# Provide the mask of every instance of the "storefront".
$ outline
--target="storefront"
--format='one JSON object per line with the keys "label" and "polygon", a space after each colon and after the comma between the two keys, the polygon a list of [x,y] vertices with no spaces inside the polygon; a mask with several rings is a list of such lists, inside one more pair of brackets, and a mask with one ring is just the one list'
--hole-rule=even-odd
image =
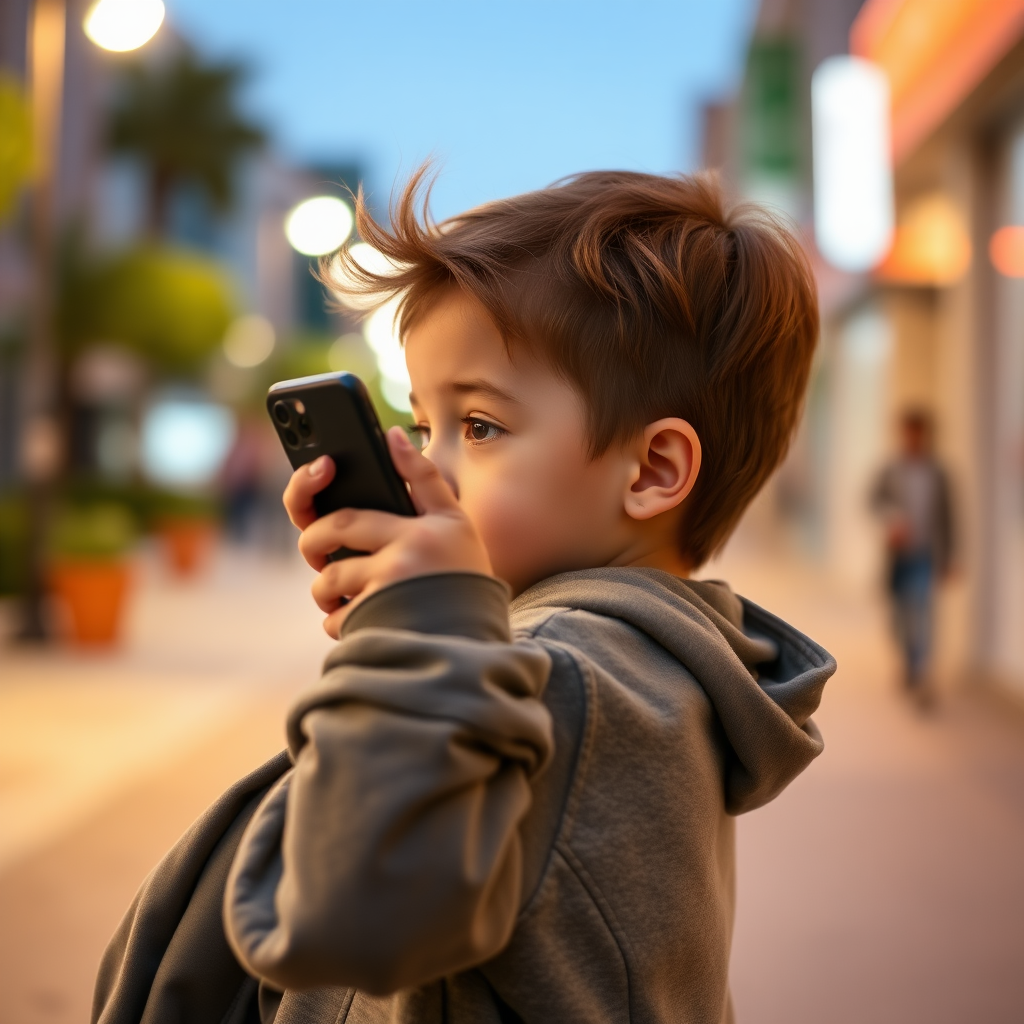
{"label": "storefront", "polygon": [[[897,225],[892,251],[854,301],[835,312],[830,325],[830,447],[837,463],[858,478],[853,486],[862,487],[867,467],[890,445],[898,412],[912,406],[931,410],[937,426],[937,448],[954,484],[959,543],[955,573],[940,597],[937,666],[947,685],[987,677],[1024,697],[1024,43],[1024,2],[996,0],[986,3],[872,0],[862,8],[851,29],[851,51],[882,66],[891,84]],[[864,552],[850,549],[850,537],[866,537],[862,514],[859,533],[842,522],[855,495],[838,496],[834,489],[828,516],[831,557],[840,565],[862,566]]]}

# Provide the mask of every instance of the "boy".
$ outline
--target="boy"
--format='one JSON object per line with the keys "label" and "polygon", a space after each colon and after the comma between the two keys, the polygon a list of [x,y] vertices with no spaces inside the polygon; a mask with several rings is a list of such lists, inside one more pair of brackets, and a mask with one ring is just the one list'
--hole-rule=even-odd
{"label": "boy", "polygon": [[[235,786],[189,832],[144,885],[101,966],[94,1020],[113,1021],[414,1022],[730,1021],[727,970],[734,898],[734,815],[769,801],[821,751],[810,717],[835,661],[807,638],[717,583],[689,581],[688,575],[722,545],[749,501],[782,458],[798,416],[818,328],[812,278],[794,239],[763,215],[726,216],[714,180],[622,173],[588,173],[541,191],[482,207],[435,228],[415,215],[422,173],[409,184],[386,231],[359,208],[359,232],[391,261],[389,277],[346,265],[349,290],[403,298],[400,314],[422,453],[394,429],[388,444],[421,515],[411,519],[352,509],[315,520],[311,500],[335,472],[328,459],[296,472],[285,494],[329,634],[340,637],[320,684],[298,700],[288,719],[288,751]],[[325,556],[343,544],[370,554],[335,564]]]}

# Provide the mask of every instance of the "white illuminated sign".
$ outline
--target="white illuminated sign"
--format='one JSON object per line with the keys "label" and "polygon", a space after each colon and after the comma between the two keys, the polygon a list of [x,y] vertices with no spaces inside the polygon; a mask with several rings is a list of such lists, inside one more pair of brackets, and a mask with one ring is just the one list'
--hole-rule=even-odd
{"label": "white illuminated sign", "polygon": [[890,99],[888,81],[883,71],[870,62],[854,56],[835,56],[826,59],[814,72],[811,83],[815,237],[819,251],[833,266],[848,272],[864,272],[878,265],[891,248],[894,225],[894,208],[890,124]]}

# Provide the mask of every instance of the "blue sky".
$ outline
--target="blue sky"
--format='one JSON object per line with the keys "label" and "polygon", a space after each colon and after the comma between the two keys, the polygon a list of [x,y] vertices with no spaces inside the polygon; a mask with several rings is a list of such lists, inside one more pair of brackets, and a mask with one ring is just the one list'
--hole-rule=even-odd
{"label": "blue sky", "polygon": [[754,11],[753,0],[640,0],[617,4],[601,0],[432,0],[372,0],[358,4],[319,0],[166,0],[170,21],[206,55],[241,57],[254,69],[245,105],[270,130],[281,153],[298,162],[362,160],[371,189],[385,198],[395,180],[432,154],[443,171],[434,195],[434,213],[442,217],[487,200],[535,188],[575,171],[604,167],[666,172],[693,168],[698,155],[700,103],[730,91],[737,81]]}

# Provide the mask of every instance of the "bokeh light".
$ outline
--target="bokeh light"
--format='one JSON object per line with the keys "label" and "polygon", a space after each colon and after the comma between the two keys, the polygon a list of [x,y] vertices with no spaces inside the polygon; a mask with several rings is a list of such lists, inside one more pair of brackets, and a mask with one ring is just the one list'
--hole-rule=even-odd
{"label": "bokeh light", "polygon": [[[347,308],[358,311],[370,310],[380,300],[377,294],[356,295],[345,289],[354,283],[352,276],[337,258],[332,262],[331,277],[338,287],[337,298]],[[397,272],[400,268],[390,261],[384,254],[368,243],[364,242],[357,242],[350,246],[348,252],[352,258],[360,267],[378,274],[392,274]]]}
{"label": "bokeh light", "polygon": [[397,411],[408,412],[411,408],[408,397],[411,386],[404,353],[397,333],[396,314],[399,300],[394,298],[368,317],[364,325],[364,336],[368,345],[374,352],[381,377],[381,389],[386,401]]}
{"label": "bokeh light", "polygon": [[891,252],[879,269],[879,276],[887,280],[927,286],[948,286],[960,280],[969,269],[972,257],[972,247],[965,215],[945,194],[938,192],[922,196],[908,204],[906,211],[900,218]]}
{"label": "bokeh light", "polygon": [[348,238],[354,225],[354,216],[349,206],[339,198],[331,196],[318,196],[301,202],[291,210],[285,221],[285,234],[291,246],[301,254],[309,256],[321,256],[338,249]]}
{"label": "bokeh light", "polygon": [[377,375],[376,356],[369,348],[362,334],[353,332],[344,334],[335,339],[328,351],[327,359],[330,370],[337,372],[351,372],[368,381]]}
{"label": "bokeh light", "polygon": [[257,314],[250,314],[238,318],[230,326],[223,340],[223,349],[225,357],[232,365],[241,368],[250,368],[261,364],[272,354],[275,343],[275,332],[272,324],[264,317]]}
{"label": "bokeh light", "polygon": [[893,238],[894,204],[890,133],[890,102],[888,82],[883,72],[869,61],[851,56],[833,56],[822,62],[812,75],[811,92],[815,238],[821,254],[836,268],[855,273],[871,270],[886,256]]}
{"label": "bokeh light", "polygon": [[999,273],[1007,277],[1024,278],[1024,225],[1008,225],[999,229],[992,235],[989,245],[989,253],[992,264]]}
{"label": "bokeh light", "polygon": [[165,15],[165,8],[162,0],[98,0],[89,9],[85,17],[83,26],[86,34],[92,42],[104,49],[116,52],[125,52],[139,48],[153,37],[162,23]]}
{"label": "bokeh light", "polygon": [[170,395],[156,400],[143,415],[141,438],[141,461],[144,474],[154,483],[172,487],[200,487],[212,481],[219,470],[234,440],[237,425],[232,412],[224,406],[205,400]]}

